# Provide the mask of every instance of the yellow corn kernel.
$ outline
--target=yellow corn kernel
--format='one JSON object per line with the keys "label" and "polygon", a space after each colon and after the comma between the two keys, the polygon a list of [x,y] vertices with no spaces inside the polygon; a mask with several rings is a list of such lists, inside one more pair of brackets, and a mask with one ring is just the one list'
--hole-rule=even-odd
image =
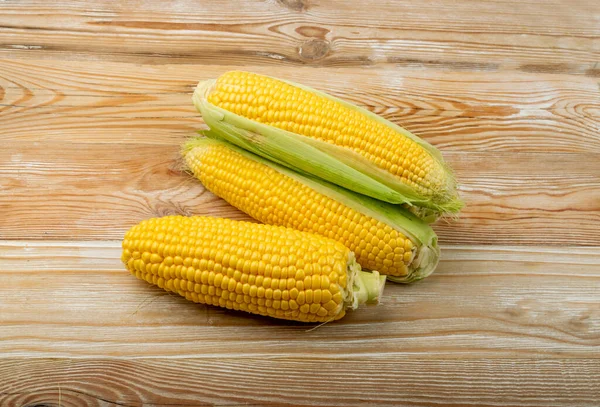
{"label": "yellow corn kernel", "polygon": [[[282,258],[286,258],[287,266],[302,270],[309,264],[317,264],[320,259],[332,264],[350,278],[360,281],[364,278],[372,278],[371,300],[379,295],[382,285],[369,273],[361,272],[351,252],[340,243],[323,237],[287,228],[208,217],[167,216],[143,221],[129,230],[123,241],[122,261],[134,276],[180,295],[191,301],[287,319],[309,322],[322,322],[336,319],[345,314],[345,308],[354,307],[360,300],[358,286],[346,288],[332,283],[328,287],[317,290],[321,295],[313,295],[311,290],[299,289],[294,277],[279,279],[261,276],[267,267],[280,267]],[[152,243],[166,240],[174,249],[171,256],[163,258],[153,251],[160,247]],[[320,283],[331,280],[324,274],[317,275],[313,273],[312,278]],[[269,260],[259,262],[256,268],[245,266],[255,258],[264,258]],[[303,305],[315,311],[309,314],[297,310]],[[256,242],[261,242],[265,250],[259,252]],[[173,272],[159,271],[175,267]]]}
{"label": "yellow corn kernel", "polygon": [[[407,276],[417,248],[409,238],[389,225],[357,211],[280,172],[269,166],[249,158],[231,149],[224,144],[212,142],[190,149],[185,156],[187,166],[208,189],[228,202],[263,223],[288,227],[329,237],[343,244],[355,253],[357,262],[365,269],[376,270],[383,274],[400,277]],[[329,288],[329,273],[323,271],[322,265],[316,262],[298,268],[295,274],[296,280],[303,280],[305,289]],[[273,263],[278,263],[282,260],[275,254],[269,259]],[[320,274],[309,277],[311,269],[321,270]],[[307,278],[301,278],[307,272]]]}
{"label": "yellow corn kernel", "polygon": [[350,149],[367,159],[372,163],[394,175],[397,179],[413,188],[423,195],[433,195],[434,191],[445,188],[446,176],[443,166],[426,150],[412,139],[381,122],[369,117],[362,112],[331,99],[272,77],[242,71],[229,71],[219,77],[207,97],[209,103],[252,120],[285,130],[321,140]]}

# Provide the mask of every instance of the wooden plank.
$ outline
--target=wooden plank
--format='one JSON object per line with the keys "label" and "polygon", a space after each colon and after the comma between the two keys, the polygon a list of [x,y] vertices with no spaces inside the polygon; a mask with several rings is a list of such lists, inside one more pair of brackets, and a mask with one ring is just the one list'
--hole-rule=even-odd
{"label": "wooden plank", "polygon": [[[447,72],[433,67],[422,70],[409,69],[362,69],[302,68],[245,66],[242,68],[299,81],[360,105],[412,130],[444,151],[489,151],[600,152],[600,89],[595,79],[565,75],[518,73],[481,73]],[[217,76],[227,70],[240,68],[235,66],[171,65],[152,66],[127,63],[111,63],[103,61],[82,62],[2,60],[0,66],[0,131],[4,140],[76,140],[82,142],[138,142],[162,144],[178,143],[204,125],[191,103],[191,94],[197,81]]]}
{"label": "wooden plank", "polygon": [[59,59],[76,56],[84,60],[106,59],[150,63],[166,59],[178,63],[200,63],[280,64],[332,66],[370,66],[381,64],[404,66],[442,66],[448,69],[477,70],[518,69],[522,71],[584,74],[594,77],[599,76],[597,39],[600,33],[597,22],[600,8],[596,3],[583,0],[546,2],[543,7],[537,2],[439,0],[422,4],[409,1],[382,2],[373,0],[349,4],[342,8],[335,1],[289,0],[254,2],[222,2],[168,1],[142,7],[134,0],[115,3],[96,0],[92,2],[70,2],[60,9],[35,1],[1,4],[0,23],[3,33],[0,49],[6,54],[26,57]]}
{"label": "wooden plank", "polygon": [[[583,0],[481,0],[383,1],[339,2],[324,0],[209,1],[70,0],[58,6],[41,0],[0,1],[0,354],[0,406],[220,406],[307,405],[516,406],[597,406],[600,395],[600,124],[600,3]],[[204,124],[189,100],[196,81],[241,68],[295,80],[347,99],[406,127],[438,146],[456,171],[467,206],[457,222],[435,224],[442,243],[442,261],[432,277],[410,286],[388,284],[383,304],[349,313],[343,320],[317,327],[193,304],[131,277],[120,262],[120,240],[128,227],[142,219],[169,214],[202,214],[248,219],[181,171],[179,144]]]}
{"label": "wooden plank", "polygon": [[455,169],[461,195],[465,198],[467,207],[460,213],[458,221],[454,223],[441,221],[434,227],[443,242],[451,244],[477,243],[494,244],[526,244],[563,245],[599,245],[597,229],[600,224],[600,157],[596,154],[477,153],[473,154],[447,154],[448,162]]}
{"label": "wooden plank", "polygon": [[[178,145],[65,143],[61,142],[9,142],[0,151],[0,210],[11,215],[0,217],[0,239],[120,239],[128,228],[145,218],[170,214],[227,216],[237,219],[251,219],[205,190],[199,182],[181,170]],[[461,194],[468,204],[458,219],[450,223],[441,221],[434,226],[443,244],[578,245],[600,245],[600,207],[600,161],[597,154],[511,153],[450,153],[446,154],[461,184]]]}
{"label": "wooden plank", "polygon": [[4,278],[0,290],[0,355],[7,357],[160,357],[213,359],[247,357],[333,358],[343,360],[355,357],[416,357],[424,359],[530,358],[543,359],[585,358],[598,360],[600,341],[600,248],[536,248],[469,246],[444,246],[440,268],[427,280],[408,286],[387,284],[383,303],[351,312],[342,320],[313,329],[313,325],[275,320],[192,303],[131,277],[120,262],[120,242],[31,242],[9,241],[0,243],[0,269]]}
{"label": "wooden plank", "polygon": [[222,200],[207,192],[200,183],[180,170],[179,146],[142,145],[128,144],[21,143],[0,152],[3,178],[0,208],[12,216],[0,218],[0,238],[55,239],[64,236],[70,239],[84,236],[88,239],[120,238],[127,229],[142,219],[155,216],[202,213],[216,216],[247,217],[226,204]]}
{"label": "wooden plank", "polygon": [[101,359],[0,359],[0,377],[5,378],[0,385],[0,403],[4,405],[59,405],[64,407],[101,406],[330,406],[463,406],[491,407],[499,405],[521,407],[596,406],[600,395],[600,363],[596,360],[541,360],[521,359],[493,361],[483,359],[465,360],[423,360],[400,357],[354,357],[339,359],[333,357],[281,358],[158,359],[111,360]]}

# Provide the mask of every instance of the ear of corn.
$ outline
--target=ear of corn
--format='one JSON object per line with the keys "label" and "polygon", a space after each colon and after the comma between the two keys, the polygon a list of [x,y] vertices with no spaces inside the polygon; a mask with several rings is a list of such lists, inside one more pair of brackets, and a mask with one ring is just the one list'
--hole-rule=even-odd
{"label": "ear of corn", "polygon": [[227,72],[216,80],[201,82],[194,92],[194,103],[211,129],[227,140],[247,150],[284,165],[313,175],[349,189],[392,203],[405,203],[431,209],[440,213],[454,213],[461,209],[462,203],[457,194],[455,180],[437,149],[404,129],[366,110],[305,86],[261,75],[244,72]]}
{"label": "ear of corn", "polygon": [[322,235],[339,241],[355,253],[359,264],[365,269],[376,270],[397,282],[411,282],[425,277],[432,273],[439,261],[439,251],[436,234],[431,227],[399,206],[386,203],[352,192],[319,179],[301,174],[248,152],[224,141],[207,138],[196,138],[185,144],[183,152],[188,169],[211,191],[254,218],[264,223],[289,227]]}
{"label": "ear of corn", "polygon": [[286,228],[218,218],[200,217],[167,216],[143,221],[129,230],[123,240],[122,261],[134,276],[182,296],[191,301],[285,319],[307,322],[326,322],[343,317],[347,309],[354,309],[361,303],[377,301],[383,290],[385,277],[361,271],[351,251],[336,241],[312,234]]}

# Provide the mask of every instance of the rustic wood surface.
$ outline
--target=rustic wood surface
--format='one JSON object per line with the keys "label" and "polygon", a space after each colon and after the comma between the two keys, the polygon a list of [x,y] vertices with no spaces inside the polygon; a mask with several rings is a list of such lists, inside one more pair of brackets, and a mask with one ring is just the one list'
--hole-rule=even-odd
{"label": "rustic wood surface", "polygon": [[[600,2],[582,0],[438,0],[423,2],[404,0],[337,2],[328,0],[138,1],[82,1],[0,0],[0,398],[0,406],[331,406],[397,405],[418,406],[600,406]],[[147,217],[171,214],[207,214],[248,219],[180,170],[179,145],[204,124],[189,100],[195,83],[231,69],[246,69],[300,81],[356,103],[406,127],[439,147],[456,171],[467,206],[457,221],[435,224],[442,246],[442,260],[436,274],[411,286],[387,285],[383,304],[354,311],[342,320],[316,328],[192,304],[132,278],[119,262],[120,240],[127,228]]]}

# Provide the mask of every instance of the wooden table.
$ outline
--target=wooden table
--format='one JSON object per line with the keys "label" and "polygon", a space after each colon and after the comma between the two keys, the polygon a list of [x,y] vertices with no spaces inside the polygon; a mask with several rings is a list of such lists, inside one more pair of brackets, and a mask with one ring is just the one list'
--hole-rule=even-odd
{"label": "wooden table", "polygon": [[[336,2],[327,0],[203,1],[0,1],[0,406],[261,406],[265,405],[564,406],[600,406],[600,3],[587,0],[510,1],[494,0],[377,1]],[[238,68],[279,76],[304,83],[356,103],[401,124],[440,148],[456,171],[467,206],[457,222],[435,224],[444,255],[436,274],[411,286],[388,285],[383,304],[351,313],[344,320],[316,328],[192,304],[133,279],[120,264],[120,240],[127,228],[145,218],[170,214],[206,214],[248,219],[180,171],[178,146],[204,124],[190,102],[195,83]]]}

